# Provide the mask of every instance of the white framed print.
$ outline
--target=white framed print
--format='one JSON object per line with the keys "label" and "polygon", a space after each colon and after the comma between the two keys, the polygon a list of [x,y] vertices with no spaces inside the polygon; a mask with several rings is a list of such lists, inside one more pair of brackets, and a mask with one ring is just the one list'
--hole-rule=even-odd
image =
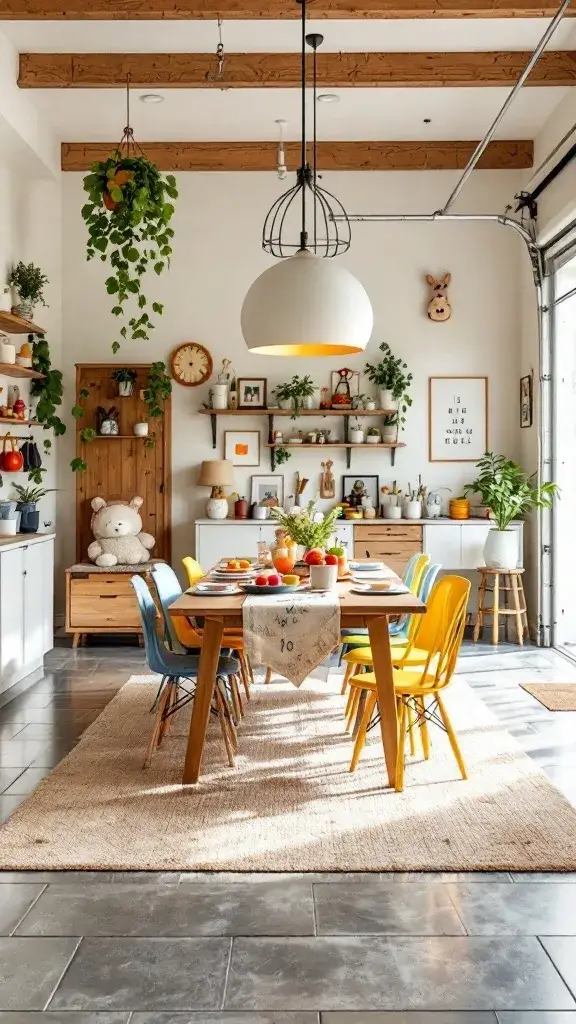
{"label": "white framed print", "polygon": [[284,497],[284,475],[252,475],[251,480],[251,504],[267,505],[273,507],[278,507],[283,505]]}
{"label": "white framed print", "polygon": [[477,462],[488,449],[488,378],[472,376],[450,377],[429,377],[429,462]]}
{"label": "white framed print", "polygon": [[224,431],[224,459],[229,461],[235,466],[260,466],[260,431]]}

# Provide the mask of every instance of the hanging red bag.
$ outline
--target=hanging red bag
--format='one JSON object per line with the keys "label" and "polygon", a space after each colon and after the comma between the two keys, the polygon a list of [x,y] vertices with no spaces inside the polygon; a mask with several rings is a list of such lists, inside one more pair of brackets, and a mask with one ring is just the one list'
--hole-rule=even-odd
{"label": "hanging red bag", "polygon": [[[16,439],[7,434],[4,440],[1,467],[5,472],[18,472],[22,470],[24,462],[23,457],[18,448]],[[11,446],[7,450],[7,445]]]}

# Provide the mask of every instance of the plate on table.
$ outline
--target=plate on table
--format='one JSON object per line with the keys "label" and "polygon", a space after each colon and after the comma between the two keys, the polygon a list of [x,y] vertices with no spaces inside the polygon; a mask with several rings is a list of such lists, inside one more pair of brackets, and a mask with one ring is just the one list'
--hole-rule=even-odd
{"label": "plate on table", "polygon": [[221,583],[199,582],[187,590],[186,593],[207,596],[228,596],[240,593],[237,584],[232,582],[226,583]]}
{"label": "plate on table", "polygon": [[381,570],[384,568],[384,563],[380,561],[370,562],[357,562],[353,561],[349,563],[351,569],[355,572],[373,572]]}
{"label": "plate on table", "polygon": [[276,594],[302,591],[304,588],[297,585],[296,586],[281,584],[277,586],[263,585],[257,585],[253,583],[239,583],[240,588],[244,593],[252,595],[265,596],[268,594]]}
{"label": "plate on table", "polygon": [[375,588],[368,584],[355,584],[349,589],[353,593],[372,596],[394,596],[403,595],[409,593],[409,588],[402,585],[392,586],[386,589]]}
{"label": "plate on table", "polygon": [[235,571],[221,570],[215,569],[211,575],[216,579],[221,580],[225,579],[234,580],[247,580],[252,578],[257,574],[257,570],[241,570]]}

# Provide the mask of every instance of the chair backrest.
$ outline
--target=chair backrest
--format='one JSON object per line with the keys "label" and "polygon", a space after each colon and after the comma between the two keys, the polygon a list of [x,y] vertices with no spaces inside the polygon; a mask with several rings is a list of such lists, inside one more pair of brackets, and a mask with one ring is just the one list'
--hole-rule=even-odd
{"label": "chair backrest", "polygon": [[180,651],[180,641],[175,624],[175,620],[168,614],[168,606],[182,594],[182,589],[175,572],[167,563],[158,562],[154,564],[152,571],[152,578],[156,588],[163,616],[166,636],[173,651]]}
{"label": "chair backrest", "polygon": [[189,586],[193,586],[201,578],[205,575],[205,573],[198,561],[191,556],[187,556],[182,559],[182,562],[186,572]]}
{"label": "chair backrest", "polygon": [[465,627],[467,607],[471,586],[470,581],[460,576],[446,576],[435,583],[429,598],[426,615],[422,616],[414,637],[414,645],[428,652],[428,658],[422,672],[421,685],[442,688],[449,683],[454,671]]}
{"label": "chair backrest", "polygon": [[423,573],[418,594],[423,603],[427,603],[438,574],[442,567],[442,563],[437,563],[428,566]]}
{"label": "chair backrest", "polygon": [[404,572],[402,578],[403,584],[409,587],[411,586],[414,570],[420,554],[414,554],[409,561],[405,567]]}
{"label": "chair backrest", "polygon": [[[427,588],[426,595],[424,595],[424,588],[429,574],[428,564],[430,561],[430,556],[426,553],[412,556],[411,562],[413,565],[411,576],[411,584],[405,584],[410,587],[410,591],[422,599],[425,603],[430,592],[432,585],[441,566],[435,566],[435,571]],[[408,616],[406,620],[398,631],[398,633],[406,637],[408,643],[412,642],[421,617],[420,615]]]}
{"label": "chair backrest", "polygon": [[141,576],[135,575],[130,580],[135,591],[139,607],[143,630],[147,662],[152,671],[162,674],[167,674],[162,648],[157,631],[157,609],[147,584]]}
{"label": "chair backrest", "polygon": [[412,556],[411,563],[414,558],[414,563],[411,572],[410,582],[404,585],[407,585],[413,594],[419,594],[420,586],[423,574],[430,561],[430,556],[426,553],[422,553],[415,556]]}

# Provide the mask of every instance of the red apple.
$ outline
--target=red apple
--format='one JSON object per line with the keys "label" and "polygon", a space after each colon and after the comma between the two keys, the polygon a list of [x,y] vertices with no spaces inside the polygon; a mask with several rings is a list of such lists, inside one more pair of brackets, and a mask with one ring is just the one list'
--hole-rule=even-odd
{"label": "red apple", "polygon": [[268,578],[264,575],[260,575],[255,578],[255,585],[260,586],[266,586],[268,582]]}
{"label": "red apple", "polygon": [[306,553],[304,560],[307,565],[320,565],[324,563],[324,556],[323,552],[319,548],[315,548]]}
{"label": "red apple", "polygon": [[337,565],[338,563],[338,558],[336,555],[332,554],[327,554],[324,561],[326,565]]}
{"label": "red apple", "polygon": [[276,574],[269,574],[267,581],[269,586],[279,586],[281,582],[280,576]]}

